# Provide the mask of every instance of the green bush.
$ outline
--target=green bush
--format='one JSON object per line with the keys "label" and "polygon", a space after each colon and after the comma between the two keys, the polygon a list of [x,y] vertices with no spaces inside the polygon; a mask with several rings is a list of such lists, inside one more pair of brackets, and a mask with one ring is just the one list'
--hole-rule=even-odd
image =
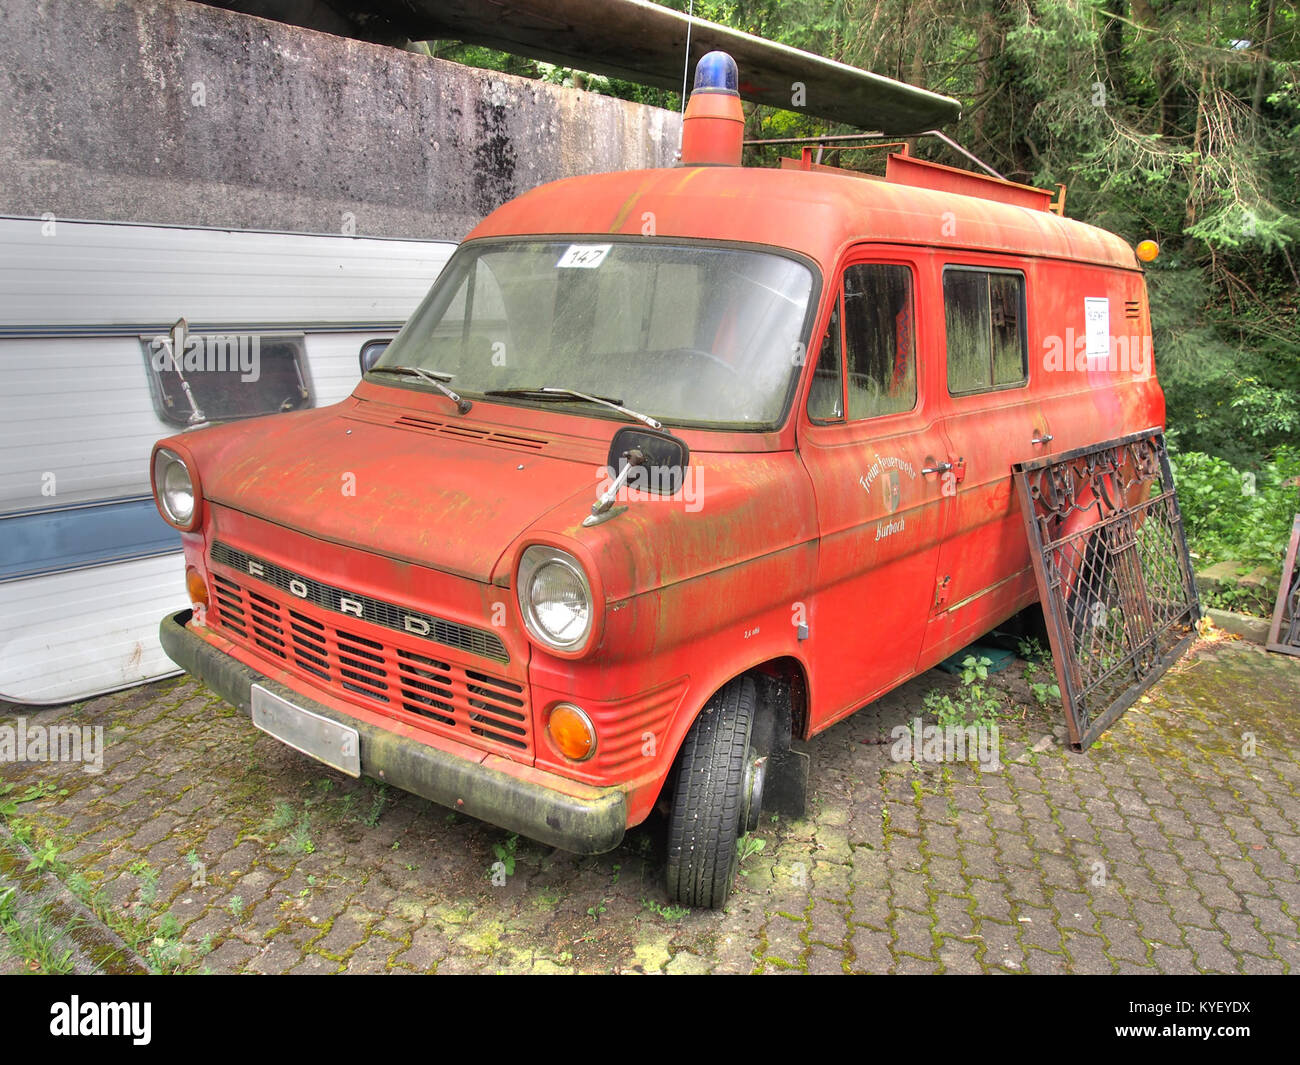
{"label": "green bush", "polygon": [[1300,450],[1283,446],[1272,460],[1260,463],[1257,469],[1238,469],[1224,459],[1194,451],[1171,456],[1179,501],[1190,550],[1200,563],[1234,560],[1251,567],[1264,565],[1279,569],[1295,515],[1300,508],[1300,491],[1295,483],[1300,476]]}

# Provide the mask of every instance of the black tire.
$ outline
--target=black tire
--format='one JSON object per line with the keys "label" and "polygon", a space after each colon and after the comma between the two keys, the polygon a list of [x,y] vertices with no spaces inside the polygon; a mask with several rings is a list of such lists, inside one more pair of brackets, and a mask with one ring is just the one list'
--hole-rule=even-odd
{"label": "black tire", "polygon": [[692,908],[717,908],[725,905],[737,870],[737,841],[751,818],[750,804],[761,805],[761,777],[755,794],[751,767],[757,758],[752,742],[758,703],[756,684],[748,675],[732,681],[713,696],[700,713],[683,744],[679,759],[676,785],[669,821],[667,875],[667,888],[670,898]]}

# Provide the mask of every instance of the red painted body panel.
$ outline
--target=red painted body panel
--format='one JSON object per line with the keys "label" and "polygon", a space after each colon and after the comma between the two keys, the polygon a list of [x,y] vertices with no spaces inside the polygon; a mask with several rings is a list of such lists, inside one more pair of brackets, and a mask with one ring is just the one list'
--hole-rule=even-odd
{"label": "red painted body panel", "polygon": [[[839,425],[815,425],[806,413],[810,365],[781,428],[757,433],[683,430],[700,496],[637,502],[601,525],[583,527],[603,476],[610,438],[625,421],[565,409],[510,406],[481,400],[463,417],[439,394],[392,380],[362,382],[347,402],[331,408],[209,429],[165,440],[194,464],[204,501],[200,532],[185,535],[186,558],[212,583],[219,575],[269,599],[283,622],[296,609],[311,634],[323,626],[322,655],[344,659],[373,642],[372,668],[404,686],[412,654],[434,654],[418,635],[355,620],[294,598],[211,558],[217,540],[317,582],[500,636],[508,662],[487,662],[463,650],[438,649],[448,677],[446,721],[410,712],[364,678],[348,688],[331,665],[330,681],[222,625],[221,607],[192,624],[212,642],[317,699],[418,738],[578,781],[627,789],[629,825],[647,817],[699,708],[729,679],[756,668],[781,673],[807,696],[795,716],[808,737],[965,644],[1037,597],[1010,475],[1011,464],[1163,424],[1163,398],[1150,364],[1112,366],[1083,358],[1084,298],[1108,298],[1111,333],[1150,355],[1144,284],[1132,250],[1115,235],[1029,207],[824,172],[699,167],[593,176],[543,186],[498,209],[468,239],[544,234],[739,242],[792,251],[816,264],[823,280],[808,349],[817,352],[847,262],[901,263],[913,274],[919,395],[914,411]],[[951,264],[1022,272],[1027,294],[1028,382],[1022,386],[965,397],[948,394],[942,276]],[[533,543],[561,548],[579,559],[593,588],[595,636],[580,653],[551,653],[527,637],[513,587],[520,556]],[[597,727],[598,747],[589,762],[569,763],[544,736],[548,712],[560,700],[580,704]],[[474,692],[486,682],[513,695],[525,723],[513,744],[476,732]],[[954,488],[924,469],[955,462],[965,474]],[[898,474],[897,495],[883,491],[882,470]]]}
{"label": "red painted body panel", "polygon": [[624,172],[575,178],[540,186],[499,208],[472,231],[467,240],[523,233],[644,235],[647,213],[652,214],[655,236],[765,244],[800,252],[830,270],[846,245],[860,240],[1000,252],[1014,255],[1052,257],[1138,271],[1134,251],[1116,235],[1057,215],[930,189],[901,186],[839,174],[782,170],[703,167]]}

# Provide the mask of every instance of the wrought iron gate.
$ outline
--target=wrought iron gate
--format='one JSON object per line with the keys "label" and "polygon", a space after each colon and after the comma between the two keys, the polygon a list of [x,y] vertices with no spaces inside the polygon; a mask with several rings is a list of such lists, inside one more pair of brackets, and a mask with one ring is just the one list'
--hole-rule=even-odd
{"label": "wrought iron gate", "polygon": [[1267,645],[1268,650],[1300,656],[1300,556],[1300,513],[1294,519],[1292,531],[1286,555]]}
{"label": "wrought iron gate", "polygon": [[1163,436],[1157,429],[1016,465],[1014,473],[1055,663],[1071,745],[1078,751],[1090,746],[1183,652],[1195,637],[1200,609]]}

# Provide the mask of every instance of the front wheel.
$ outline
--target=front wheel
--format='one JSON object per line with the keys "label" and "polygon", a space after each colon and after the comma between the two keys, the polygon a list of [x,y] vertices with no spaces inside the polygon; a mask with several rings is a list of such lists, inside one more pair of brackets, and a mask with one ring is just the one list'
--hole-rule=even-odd
{"label": "front wheel", "polygon": [[755,682],[748,676],[735,679],[714,695],[700,713],[682,746],[669,823],[667,875],[667,891],[674,900],[691,907],[718,908],[725,904],[735,877],[739,836],[757,826],[766,760],[753,745],[758,700]]}

